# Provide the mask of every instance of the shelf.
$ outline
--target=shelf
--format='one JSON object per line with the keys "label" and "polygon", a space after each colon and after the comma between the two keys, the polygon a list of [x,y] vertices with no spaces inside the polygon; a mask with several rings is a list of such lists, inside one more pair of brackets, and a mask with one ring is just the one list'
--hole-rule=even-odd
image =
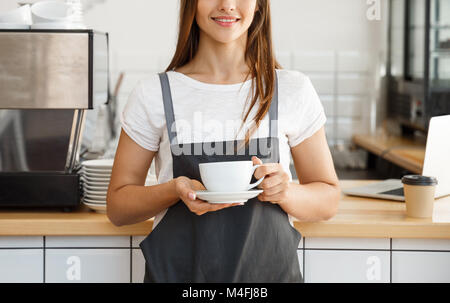
{"label": "shelf", "polygon": [[441,25],[431,25],[430,28],[433,29],[437,30],[444,29],[450,29],[450,24],[445,24]]}
{"label": "shelf", "polygon": [[437,50],[432,50],[430,51],[433,56],[437,57],[442,55],[443,56],[449,56],[450,54],[450,49],[435,49]]}
{"label": "shelf", "polygon": [[450,87],[450,79],[444,79],[436,80],[434,79],[430,81],[430,91],[433,92],[448,92],[448,88]]}

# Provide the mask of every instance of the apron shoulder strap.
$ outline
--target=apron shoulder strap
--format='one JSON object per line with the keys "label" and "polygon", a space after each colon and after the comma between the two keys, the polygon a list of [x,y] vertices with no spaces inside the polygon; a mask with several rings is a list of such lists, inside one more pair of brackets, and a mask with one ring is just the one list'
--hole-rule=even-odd
{"label": "apron shoulder strap", "polygon": [[274,92],[269,110],[269,137],[277,137],[278,135],[278,78],[276,70],[275,69]]}
{"label": "apron shoulder strap", "polygon": [[172,98],[171,93],[168,77],[166,72],[162,72],[164,73],[159,73],[160,82],[161,82],[162,93],[166,123],[169,138],[170,142],[170,145],[177,144],[177,138],[175,118],[174,114]]}

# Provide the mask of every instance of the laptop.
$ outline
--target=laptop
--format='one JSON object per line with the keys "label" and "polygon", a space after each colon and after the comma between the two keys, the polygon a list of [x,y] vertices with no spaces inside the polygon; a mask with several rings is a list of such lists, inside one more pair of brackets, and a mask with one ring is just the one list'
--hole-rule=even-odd
{"label": "laptop", "polygon": [[[436,178],[438,182],[435,192],[435,198],[439,198],[450,194],[450,115],[431,117],[426,144],[425,156],[422,175],[427,176],[432,176]],[[388,179],[383,181],[373,183],[368,185],[345,189],[342,191],[347,195],[368,197],[401,201],[405,201],[403,186],[400,179]]]}

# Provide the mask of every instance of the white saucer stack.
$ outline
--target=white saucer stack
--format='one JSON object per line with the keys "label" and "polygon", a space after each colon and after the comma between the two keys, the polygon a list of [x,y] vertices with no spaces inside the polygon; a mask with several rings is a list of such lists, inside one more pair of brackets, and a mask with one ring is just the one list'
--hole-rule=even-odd
{"label": "white saucer stack", "polygon": [[[83,186],[83,203],[91,209],[100,213],[106,213],[106,205],[107,207],[106,199],[108,187],[109,186],[114,159],[99,159],[97,160],[88,160],[81,163],[82,167],[81,172],[81,178]],[[153,185],[157,183],[156,176],[154,175],[148,175],[146,179],[145,186]]]}
{"label": "white saucer stack", "polygon": [[114,159],[99,159],[97,160],[89,160],[82,163],[81,177],[83,184],[83,203],[90,208],[101,213],[106,213],[106,197],[111,175]]}

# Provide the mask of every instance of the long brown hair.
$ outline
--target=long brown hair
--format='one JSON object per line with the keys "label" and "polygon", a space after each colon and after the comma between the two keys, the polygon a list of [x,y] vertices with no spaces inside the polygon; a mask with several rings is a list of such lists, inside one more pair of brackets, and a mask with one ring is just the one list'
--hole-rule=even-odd
{"label": "long brown hair", "polygon": [[[270,4],[270,0],[257,0],[258,9],[255,13],[253,21],[248,30],[248,34],[245,55],[246,62],[249,68],[249,75],[252,79],[251,92],[254,92],[251,101],[250,106],[243,119],[243,125],[257,101],[260,100],[259,108],[253,120],[254,124],[246,134],[245,139],[245,145],[247,145],[253,132],[259,127],[261,121],[269,110],[273,94],[274,94],[275,69],[281,68],[275,57],[272,44],[271,23]],[[193,59],[198,50],[200,34],[200,30],[195,18],[197,7],[197,0],[181,0],[180,5],[179,35],[175,54],[166,71],[171,71],[186,64]]]}

